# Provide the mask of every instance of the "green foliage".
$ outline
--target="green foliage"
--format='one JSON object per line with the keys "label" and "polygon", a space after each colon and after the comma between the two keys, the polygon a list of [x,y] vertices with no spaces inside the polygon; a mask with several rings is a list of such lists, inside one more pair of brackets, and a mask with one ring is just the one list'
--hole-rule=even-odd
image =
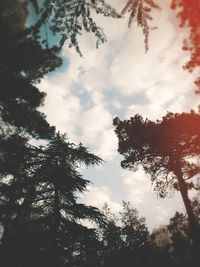
{"label": "green foliage", "polygon": [[40,30],[42,26],[44,26],[47,34],[46,37],[42,37],[44,43],[49,47],[48,35],[48,31],[51,31],[54,35],[58,35],[60,40],[59,45],[60,49],[66,41],[69,47],[74,47],[79,54],[81,55],[80,47],[79,46],[78,37],[85,31],[94,35],[96,39],[96,45],[97,47],[102,43],[106,42],[106,37],[104,33],[102,28],[98,26],[93,18],[94,13],[115,18],[120,18],[120,15],[116,11],[116,10],[109,5],[103,0],[57,0],[53,2],[49,0],[44,0],[42,7],[39,11],[37,5],[33,4],[41,17],[39,19],[33,27],[33,32],[34,36],[40,37]]}
{"label": "green foliage", "polygon": [[[53,70],[57,67],[61,65],[62,61],[58,56],[58,51],[54,46],[50,49],[46,49],[40,44],[39,40],[34,39],[31,35],[29,30],[25,28],[25,24],[28,14],[27,5],[23,4],[23,2],[15,0],[16,1],[7,1],[3,0],[1,4],[2,8],[0,12],[0,34],[5,37],[1,42],[0,57],[0,61],[1,65],[0,70],[1,77],[6,74],[11,74],[15,77],[24,79],[29,82],[34,83],[38,81],[47,73]],[[12,26],[16,24],[13,17],[15,13],[20,19],[19,25],[13,29]],[[13,77],[11,75],[10,79]],[[17,8],[14,6],[17,5]]]}

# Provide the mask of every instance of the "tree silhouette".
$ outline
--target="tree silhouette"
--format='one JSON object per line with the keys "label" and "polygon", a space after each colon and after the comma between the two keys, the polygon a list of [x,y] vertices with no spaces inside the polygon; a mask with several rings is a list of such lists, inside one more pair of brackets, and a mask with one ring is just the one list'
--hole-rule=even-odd
{"label": "tree silhouette", "polygon": [[[0,34],[5,37],[1,40],[0,59],[0,163],[1,167],[0,176],[0,193],[2,214],[3,218],[1,217],[4,229],[4,238],[6,238],[7,230],[12,219],[18,212],[20,197],[23,197],[24,181],[28,174],[29,168],[26,169],[26,163],[32,156],[32,152],[27,144],[30,138],[42,138],[46,139],[52,137],[55,132],[55,128],[50,126],[46,120],[45,115],[36,109],[44,102],[45,94],[39,91],[37,87],[32,84],[35,82],[51,69],[59,65],[58,58],[53,52],[54,58],[52,52],[46,53],[39,42],[33,40],[25,31],[25,23],[28,14],[27,7],[24,1],[7,1],[3,0],[0,4]],[[25,183],[28,183],[28,177]]]}
{"label": "tree silhouette", "polygon": [[[36,0],[25,1],[15,0],[2,0],[0,4],[0,33],[3,38],[0,45],[0,192],[0,222],[3,228],[3,233],[0,246],[0,254],[4,267],[22,267],[31,266],[45,267],[78,266],[82,267],[111,266],[122,266],[126,261],[128,266],[152,266],[152,249],[149,242],[149,235],[143,218],[139,218],[137,211],[124,202],[121,217],[121,226],[117,225],[115,219],[109,217],[109,210],[105,211],[106,220],[98,209],[79,203],[78,195],[86,190],[89,181],[85,180],[78,170],[81,165],[88,166],[100,164],[101,159],[90,153],[82,144],[76,145],[67,141],[65,135],[55,134],[55,128],[49,125],[44,114],[37,110],[44,102],[45,94],[37,89],[36,84],[48,73],[61,65],[60,51],[66,41],[70,47],[74,47],[80,55],[81,53],[77,37],[84,31],[95,34],[97,45],[106,41],[105,34],[93,19],[93,12],[115,18],[122,17],[113,8],[102,0],[63,0],[57,1],[44,0],[42,3]],[[198,167],[194,164],[186,161],[185,157],[199,155],[199,133],[195,123],[199,123],[199,115],[194,113],[178,115],[169,114],[162,122],[153,123],[149,121],[143,122],[141,117],[135,117],[140,129],[147,131],[143,141],[135,144],[138,152],[136,159],[131,148],[129,152],[131,161],[124,162],[126,168],[142,162],[146,171],[152,174],[153,181],[160,194],[164,197],[166,187],[172,185],[181,191],[192,227],[193,240],[196,233],[194,214],[187,194],[188,188],[194,187],[193,183],[185,182],[198,172]],[[150,29],[148,21],[152,19],[150,15],[151,8],[159,8],[153,1],[140,1],[134,0],[127,3],[121,14],[130,13],[129,26],[135,18],[144,31],[146,50],[148,46],[148,37]],[[28,5],[29,1],[33,5],[39,19],[30,28],[26,27],[26,22],[28,18]],[[86,219],[99,225],[100,238],[94,228],[89,228],[83,225]],[[168,173],[173,174],[169,183],[157,177],[157,169],[168,177]],[[34,146],[30,144],[31,139],[46,139],[45,146]],[[50,32],[60,41],[57,45],[51,45],[49,38]],[[173,135],[166,130],[173,126]],[[188,127],[182,132],[186,120]],[[163,143],[158,137],[164,136]],[[122,123],[116,120],[117,127]],[[155,140],[160,140],[157,146]],[[41,33],[43,28],[46,34]],[[175,125],[181,125],[181,129]]]}
{"label": "tree silhouette", "polygon": [[[103,220],[100,212],[96,208],[86,206],[77,202],[77,193],[85,190],[88,183],[76,170],[80,164],[91,165],[100,163],[100,159],[87,151],[82,145],[77,146],[64,141],[64,137],[58,134],[54,138],[55,128],[50,126],[46,120],[45,115],[36,109],[43,104],[45,94],[39,91],[35,84],[46,74],[61,65],[62,61],[59,56],[60,48],[56,47],[49,48],[44,46],[34,32],[25,27],[28,13],[26,3],[22,1],[2,1],[0,5],[0,32],[4,38],[1,43],[0,60],[0,135],[0,163],[1,167],[0,192],[0,221],[3,228],[0,250],[1,258],[7,267],[30,266],[71,266],[75,264],[94,267],[96,263],[94,247],[99,246],[94,229],[89,229],[81,224],[79,220],[89,219],[98,221]],[[44,147],[35,147],[29,144],[30,138],[45,139],[51,139],[50,143]],[[15,25],[11,23],[17,21]]]}
{"label": "tree silhouette", "polygon": [[105,203],[102,209],[104,216],[105,214],[106,224],[102,224],[100,228],[98,230],[100,233],[103,245],[103,250],[101,254],[101,258],[102,263],[101,266],[109,267],[120,266],[121,262],[119,257],[120,257],[121,250],[123,246],[123,241],[121,237],[121,227],[118,225],[116,216],[112,213],[107,203]]}
{"label": "tree silhouette", "polygon": [[[98,164],[102,161],[98,157],[88,152],[86,148],[81,145],[77,146],[71,143],[65,141],[65,136],[57,134],[50,142],[47,146],[38,148],[29,146],[28,152],[32,151],[31,155],[25,159],[26,161],[19,176],[15,175],[13,179],[9,179],[9,183],[2,183],[1,189],[4,190],[4,196],[1,198],[4,204],[2,206],[2,223],[8,216],[8,211],[11,219],[4,230],[1,253],[6,265],[4,266],[66,266],[72,266],[73,261],[81,261],[81,266],[91,266],[84,263],[91,257],[90,250],[99,244],[94,229],[89,229],[81,224],[80,220],[89,219],[89,220],[103,223],[104,220],[102,214],[97,209],[77,202],[78,193],[84,192],[89,181],[85,180],[77,170],[80,165],[90,166]],[[13,257],[8,257],[10,252]],[[73,253],[78,253],[75,258]],[[13,201],[11,202],[11,196],[13,196]],[[87,244],[87,247],[83,247]]]}
{"label": "tree silhouette", "polygon": [[189,182],[192,177],[199,173],[199,165],[187,160],[189,158],[199,157],[200,148],[199,144],[200,136],[199,126],[200,120],[200,115],[192,111],[189,113],[176,114],[169,113],[160,120],[154,122],[147,119],[145,121],[140,115],[136,115],[129,120],[121,121],[117,118],[114,119],[115,131],[119,140],[119,145],[118,152],[124,156],[124,159],[121,163],[122,167],[133,170],[137,169],[138,165],[142,165],[147,174],[151,174],[151,180],[155,190],[158,192],[161,197],[165,197],[167,194],[175,189],[180,190],[181,195],[187,211],[190,224],[192,238],[194,243],[194,249],[197,249],[199,245],[199,241],[197,224],[190,200],[188,196],[188,190],[194,186],[192,182]]}
{"label": "tree silhouette", "polygon": [[[188,217],[182,213],[178,212],[176,212],[174,216],[175,217],[170,218],[170,222],[169,223],[168,228],[170,231],[172,236],[171,238],[173,242],[173,250],[172,252],[174,260],[175,261],[177,266],[195,266],[195,263],[198,267],[198,262],[193,262],[197,259],[192,258],[192,249],[190,239],[191,233],[189,227]],[[199,233],[200,235],[200,226],[199,213],[200,205],[198,197],[195,197],[192,201],[192,205],[198,225]]]}
{"label": "tree silhouette", "polygon": [[112,213],[107,204],[104,205],[103,210],[104,214],[106,218],[106,224],[99,229],[104,247],[102,258],[102,267],[112,267],[133,266],[143,267],[144,266],[157,266],[152,258],[152,256],[155,252],[150,240],[150,236],[147,228],[146,223],[144,218],[139,216],[137,209],[132,208],[129,202],[123,202],[123,206],[121,211],[117,217]]}
{"label": "tree silhouette", "polygon": [[145,218],[141,217],[139,217],[138,211],[135,209],[131,207],[130,203],[123,202],[123,209],[121,213],[122,231],[123,240],[124,240],[125,249],[124,249],[127,266],[147,266],[151,264],[151,258],[149,253],[151,249],[150,242],[150,237],[146,224]]}
{"label": "tree silhouette", "polygon": [[178,266],[190,266],[192,262],[191,261],[191,253],[190,236],[189,232],[188,225],[187,217],[182,214],[183,213],[176,212],[173,218],[170,218],[170,222],[168,226],[168,230],[169,229],[172,236],[171,238],[173,243],[173,252],[172,250],[174,260]]}
{"label": "tree silhouette", "polygon": [[[7,1],[3,0],[1,3],[0,20],[0,34],[5,37],[1,40],[0,59],[0,118],[1,132],[8,135],[9,129],[12,134],[15,131],[25,134],[25,133],[38,138],[49,138],[54,133],[55,129],[49,125],[45,118],[45,115],[37,110],[37,109],[44,101],[45,94],[39,91],[37,87],[32,83],[35,83],[47,73],[59,66],[62,62],[54,51],[53,49],[43,49],[40,43],[27,34],[25,28],[25,22],[28,14],[27,7],[24,2],[18,1]],[[15,17],[19,18],[19,21],[13,26]]]}

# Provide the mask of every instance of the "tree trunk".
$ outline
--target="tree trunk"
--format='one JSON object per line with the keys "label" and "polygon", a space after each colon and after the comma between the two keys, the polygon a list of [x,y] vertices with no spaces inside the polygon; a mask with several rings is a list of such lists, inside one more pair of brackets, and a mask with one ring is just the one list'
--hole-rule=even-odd
{"label": "tree trunk", "polygon": [[189,228],[191,233],[192,243],[192,251],[194,259],[194,266],[197,266],[198,262],[197,261],[199,257],[200,240],[199,235],[198,225],[194,214],[190,199],[189,200],[188,193],[188,189],[184,179],[183,178],[181,169],[179,163],[177,167],[176,165],[176,171],[175,173],[177,177],[180,191],[182,197],[188,216],[189,224]]}

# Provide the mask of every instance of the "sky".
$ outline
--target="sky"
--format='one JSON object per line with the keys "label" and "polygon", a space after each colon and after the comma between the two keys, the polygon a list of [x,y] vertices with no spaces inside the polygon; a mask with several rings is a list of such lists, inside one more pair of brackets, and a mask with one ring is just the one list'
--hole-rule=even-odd
{"label": "sky", "polygon": [[[131,28],[127,28],[127,18],[115,19],[95,15],[95,19],[104,30],[107,36],[108,41],[96,50],[95,39],[89,34],[82,35],[79,40],[83,56],[81,58],[71,47],[70,49],[65,45],[62,52],[64,63],[62,67],[42,80],[39,86],[47,95],[44,106],[40,109],[47,115],[47,120],[62,133],[66,132],[70,142],[83,143],[89,150],[102,158],[105,162],[100,166],[80,170],[85,178],[91,181],[85,193],[80,197],[82,202],[101,208],[106,201],[114,213],[120,212],[122,200],[130,201],[133,207],[137,209],[140,215],[145,217],[150,231],[162,224],[167,224],[169,219],[177,210],[185,212],[179,192],[172,194],[165,199],[160,199],[154,191],[151,185],[149,176],[140,168],[135,172],[123,169],[119,166],[122,158],[117,151],[117,139],[112,122],[117,115],[121,120],[127,119],[138,113],[152,120],[161,119],[167,111],[176,112],[188,111],[192,108],[196,110],[199,104],[198,97],[194,92],[195,88],[193,82],[197,73],[187,73],[182,67],[190,56],[182,48],[183,39],[188,36],[188,29],[180,29],[174,11],[170,10],[170,0],[159,0],[161,10],[153,13],[152,27],[158,28],[151,31],[149,41],[149,51],[145,54],[144,37],[140,28],[134,23]],[[123,8],[126,1],[122,0],[109,0],[109,2],[119,10]]]}

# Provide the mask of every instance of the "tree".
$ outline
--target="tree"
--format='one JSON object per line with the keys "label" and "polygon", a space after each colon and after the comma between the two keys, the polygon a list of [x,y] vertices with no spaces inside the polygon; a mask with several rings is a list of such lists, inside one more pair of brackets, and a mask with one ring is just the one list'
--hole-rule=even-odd
{"label": "tree", "polygon": [[121,227],[118,225],[116,216],[112,213],[107,203],[105,203],[102,209],[102,211],[105,217],[106,223],[101,225],[98,229],[100,237],[102,241],[103,246],[103,250],[101,254],[101,262],[102,262],[101,266],[108,267],[120,266],[121,262],[119,256],[120,258],[120,252],[123,246],[123,241],[121,235]]}
{"label": "tree", "polygon": [[171,237],[173,244],[173,250],[172,252],[174,260],[178,266],[190,266],[192,262],[191,261],[191,250],[190,239],[190,235],[188,227],[188,222],[187,218],[184,214],[177,212],[176,212],[173,218],[170,218],[170,222],[168,226],[168,230],[169,229],[172,236]]}
{"label": "tree", "polygon": [[150,237],[146,224],[144,217],[139,217],[138,211],[136,209],[132,208],[129,202],[123,202],[123,206],[122,210],[119,214],[119,219],[112,213],[107,204],[104,205],[103,210],[104,214],[106,218],[106,224],[98,230],[101,234],[102,241],[104,246],[104,251],[102,257],[103,258],[101,266],[105,267],[109,267],[113,266],[122,267],[125,263],[127,267],[132,266],[136,266],[141,267],[146,266],[151,267],[153,262],[151,254],[153,253],[153,247],[151,246]]}
{"label": "tree", "polygon": [[[52,34],[58,37],[59,42],[58,42],[57,46],[61,49],[64,43],[67,42],[69,47],[74,47],[81,56],[81,51],[79,46],[78,37],[85,31],[94,34],[96,40],[96,45],[97,47],[102,43],[106,42],[106,37],[104,33],[102,28],[97,25],[93,18],[92,14],[94,13],[115,18],[119,18],[121,17],[114,8],[113,8],[103,0],[72,0],[68,1],[64,0],[57,0],[53,2],[53,4],[51,0],[44,0],[42,5],[40,9],[37,0],[31,1],[39,18],[36,22],[32,27],[32,33],[35,37],[40,39],[47,47],[50,45],[49,38]],[[47,34],[42,36],[41,31],[42,26]]]}
{"label": "tree", "polygon": [[[80,223],[80,219],[103,220],[101,214],[97,209],[78,203],[76,194],[85,190],[88,183],[76,170],[79,164],[91,165],[100,163],[100,159],[87,151],[82,145],[77,146],[64,141],[64,137],[59,135],[55,136],[55,128],[50,126],[46,120],[45,115],[36,109],[43,104],[45,94],[39,91],[36,84],[44,75],[61,65],[62,61],[59,56],[60,48],[55,46],[49,48],[48,45],[44,46],[36,34],[39,29],[26,29],[25,24],[28,14],[26,1],[13,1],[2,1],[0,5],[0,33],[4,38],[1,43],[0,58],[0,126],[1,131],[0,142],[0,163],[1,167],[0,192],[0,221],[3,227],[3,235],[0,248],[1,259],[7,267],[30,266],[71,266],[75,264],[94,267],[97,263],[88,263],[92,258],[93,247],[98,246],[96,235],[94,229],[89,229]],[[35,147],[29,144],[30,138],[45,139],[51,139],[50,143],[44,147]],[[17,20],[14,27],[12,23]]]}
{"label": "tree", "polygon": [[[183,44],[183,50],[190,51],[190,58],[183,67],[190,72],[196,69],[200,66],[200,61],[199,56],[200,52],[200,48],[199,44],[200,40],[200,24],[199,15],[200,9],[199,0],[171,0],[171,7],[177,14],[177,18],[179,19],[181,29],[185,26],[189,28],[190,32],[188,38],[185,38]],[[145,46],[146,52],[148,49],[148,41],[149,35],[151,28],[149,22],[153,19],[151,15],[152,9],[160,9],[159,4],[158,6],[159,1],[145,0],[128,0],[125,6],[122,11],[122,16],[126,13],[130,13],[129,20],[129,26],[131,26],[133,20],[137,21],[138,26],[142,28],[145,38]],[[197,88],[196,93],[200,93],[200,78],[198,77],[195,82]]]}
{"label": "tree", "polygon": [[[172,236],[171,238],[173,242],[173,250],[172,252],[175,263],[176,262],[177,266],[195,266],[195,260],[192,256],[191,236],[191,231],[190,233],[188,217],[182,213],[176,211],[175,216],[171,218],[169,223],[168,228]],[[197,223],[198,223],[198,228],[199,234],[200,236],[200,224],[199,215],[200,205],[198,197],[197,196],[192,199],[192,205]]]}
{"label": "tree", "polygon": [[2,28],[5,27],[9,30],[8,31],[13,33],[14,34],[15,34],[21,31],[24,27],[28,14],[27,3],[28,5],[27,1],[23,0],[22,1],[14,0],[6,0],[8,1],[2,0],[0,4],[1,9],[1,26]]}
{"label": "tree", "polygon": [[169,113],[160,120],[154,122],[147,119],[145,121],[140,115],[136,115],[129,120],[121,121],[117,118],[114,119],[115,131],[119,140],[118,152],[123,155],[125,159],[121,162],[122,168],[127,168],[135,171],[139,165],[142,165],[146,173],[151,174],[151,180],[155,190],[158,192],[161,197],[165,197],[167,194],[175,189],[180,190],[181,195],[187,211],[190,224],[191,234],[194,243],[193,247],[197,249],[199,245],[199,240],[196,220],[188,194],[188,190],[193,187],[193,183],[188,181],[199,172],[199,166],[193,162],[189,161],[188,159],[199,157],[200,149],[200,132],[199,130],[200,116],[197,112],[192,111],[189,113],[185,113],[177,114]]}
{"label": "tree", "polygon": [[145,218],[143,217],[139,217],[138,211],[136,209],[132,208],[129,202],[124,202],[123,200],[123,209],[121,213],[122,231],[122,236],[124,243],[125,249],[124,249],[126,261],[127,266],[151,266],[151,257],[150,252],[151,250],[150,237],[146,224]]}
{"label": "tree", "polygon": [[[49,138],[55,131],[54,127],[50,127],[45,118],[45,115],[37,110],[38,107],[43,104],[45,95],[44,93],[40,92],[34,84],[47,73],[60,65],[62,61],[58,57],[53,48],[51,49],[43,49],[39,42],[26,33],[25,22],[28,16],[27,5],[24,4],[24,1],[6,1],[1,1],[0,22],[0,34],[4,37],[1,43],[0,56],[0,115],[1,131],[8,134],[9,129],[12,134],[15,131],[28,134],[38,138]],[[14,22],[18,19],[18,23]]]}
{"label": "tree", "polygon": [[[27,144],[31,138],[44,139],[51,138],[55,132],[55,127],[51,127],[47,121],[45,115],[36,109],[43,104],[45,94],[39,91],[34,83],[46,73],[58,66],[61,62],[52,50],[45,50],[43,54],[43,49],[40,43],[32,39],[26,32],[25,24],[28,14],[26,1],[7,1],[3,0],[0,4],[0,34],[5,37],[1,40],[0,59],[0,163],[1,167],[0,176],[0,199],[1,197],[0,209],[3,210],[1,221],[3,224],[5,237],[6,230],[13,218],[18,212],[19,202],[20,196],[23,196],[23,185],[22,181],[27,175],[29,168],[26,170],[25,164],[32,156],[32,152]],[[11,182],[12,187],[8,186]],[[8,204],[6,207],[5,202]]]}
{"label": "tree", "polygon": [[[78,41],[78,37],[85,31],[91,33],[95,36],[97,41],[96,44],[97,48],[102,43],[104,43],[107,39],[103,29],[97,25],[93,18],[93,13],[95,13],[114,18],[122,18],[126,13],[130,13],[128,26],[129,24],[129,28],[134,20],[137,22],[138,26],[142,28],[145,38],[144,42],[146,52],[148,49],[148,41],[150,30],[155,28],[150,28],[149,22],[153,19],[151,15],[152,9],[160,9],[156,2],[153,0],[128,0],[121,12],[121,14],[103,0],[75,0],[65,1],[67,0],[56,1],[52,4],[50,0],[45,0],[40,8],[37,0],[31,0],[31,2],[34,7],[36,13],[39,18],[32,28],[32,32],[34,36],[39,37],[46,46],[50,46],[50,41],[52,34],[58,37],[59,41],[59,45],[60,49],[66,41],[70,47],[74,47],[81,56],[81,50]],[[45,34],[41,34],[41,29],[44,28]]]}
{"label": "tree", "polygon": [[[2,262],[4,262],[5,266],[13,266],[13,263],[9,262],[13,259],[17,260],[16,261],[16,266],[18,263],[18,252],[16,239],[18,231],[18,227],[14,223],[15,219],[21,212],[21,202],[24,198],[26,192],[29,186],[30,178],[30,168],[27,168],[27,162],[30,162],[34,154],[30,150],[28,144],[27,145],[28,140],[16,134],[15,135],[10,136],[5,140],[1,139],[1,169],[0,192],[0,222],[3,228],[3,235],[1,241],[0,251]],[[11,253],[13,257],[9,257],[9,253]],[[21,235],[21,240],[23,240],[23,235]],[[18,246],[19,249],[22,248]]]}
{"label": "tree", "polygon": [[[41,26],[47,22],[44,15],[33,28],[26,28],[25,23],[27,19],[27,1],[2,1],[0,5],[0,34],[5,37],[1,43],[0,60],[0,116],[1,130],[0,153],[1,163],[0,198],[1,222],[3,226],[3,235],[1,247],[1,254],[8,266],[27,266],[34,265],[38,266],[68,264],[70,267],[75,258],[73,253],[80,253],[78,257],[81,266],[87,265],[88,258],[91,253],[91,249],[97,242],[94,230],[90,230],[80,224],[78,220],[87,218],[100,219],[101,215],[97,209],[76,203],[75,192],[82,192],[88,183],[74,170],[81,161],[87,165],[98,163],[100,159],[91,154],[81,145],[76,149],[74,144],[65,144],[61,137],[54,138],[55,128],[50,126],[46,120],[45,115],[36,109],[43,104],[45,94],[39,91],[35,84],[46,74],[61,65],[62,61],[59,56],[61,47],[55,46],[49,47],[47,39],[44,45],[40,37]],[[80,15],[79,11],[83,12],[84,1],[80,7],[80,1],[71,1],[71,5],[67,12],[71,14],[71,21],[68,21],[70,40],[76,41],[76,37],[82,24],[90,31],[95,31],[96,36],[103,41],[101,30],[96,25],[89,16],[89,4],[84,14]],[[58,19],[53,25],[54,11],[60,14],[63,19],[63,8],[57,0],[55,8],[51,9],[50,0],[43,2],[47,10],[37,10],[47,14],[50,9],[53,11],[51,29],[56,33],[56,27],[61,31]],[[47,147],[34,147],[29,144],[30,138],[45,139],[53,139]],[[55,165],[59,160],[58,147],[63,153],[62,164]],[[102,0],[104,11],[95,5],[96,11],[106,13],[106,5]],[[57,186],[54,175],[58,175],[61,182]],[[63,239],[59,239],[58,227],[63,235]],[[66,36],[61,34],[63,43]],[[59,144],[56,149],[55,139]],[[64,167],[64,160],[69,164]],[[83,21],[79,21],[79,14]],[[66,183],[62,180],[66,176]],[[67,7],[66,1],[62,3]],[[65,176],[60,171],[66,172]],[[73,35],[70,30],[75,31]],[[17,21],[14,26],[13,21]]]}
{"label": "tree", "polygon": [[[83,192],[89,182],[83,178],[77,169],[82,164],[88,166],[101,163],[101,159],[90,153],[82,145],[76,146],[72,143],[66,142],[64,135],[57,134],[46,147],[29,147],[28,152],[32,151],[32,155],[26,159],[25,165],[22,172],[7,183],[1,185],[5,192],[4,197],[0,199],[3,203],[1,210],[2,220],[9,210],[11,219],[8,224],[2,240],[1,255],[5,261],[5,265],[10,267],[15,266],[71,266],[75,260],[79,262],[80,266],[93,266],[86,263],[91,256],[90,251],[93,246],[98,246],[98,241],[94,229],[89,229],[81,224],[80,220],[88,219],[92,221],[103,222],[103,217],[98,209],[77,202],[77,194]],[[10,193],[13,197],[13,202],[10,201]],[[13,257],[8,257],[10,253]]]}
{"label": "tree", "polygon": [[[179,19],[180,23],[180,27],[184,26],[189,27],[190,30],[189,37],[184,40],[183,46],[183,50],[189,51],[190,53],[190,58],[186,64],[185,64],[184,68],[191,72],[200,66],[200,57],[199,59],[200,52],[200,48],[199,44],[200,40],[200,23],[199,16],[200,8],[199,1],[197,0],[172,0],[171,4],[171,8],[175,10],[177,12],[177,16]],[[195,82],[195,83],[197,87],[196,93],[200,93],[200,78],[198,78]]]}

